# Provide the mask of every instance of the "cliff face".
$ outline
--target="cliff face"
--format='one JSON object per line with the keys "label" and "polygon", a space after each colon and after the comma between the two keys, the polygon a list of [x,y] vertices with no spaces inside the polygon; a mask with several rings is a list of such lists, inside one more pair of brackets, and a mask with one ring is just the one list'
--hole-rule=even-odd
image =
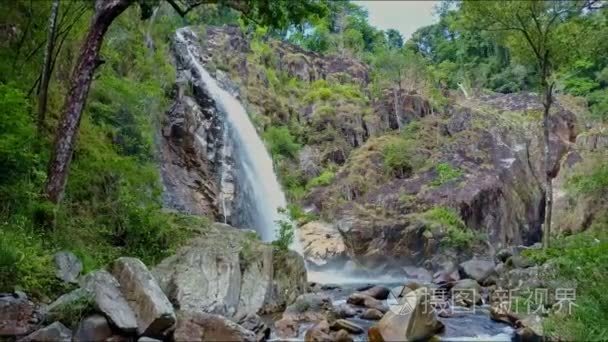
{"label": "cliff face", "polygon": [[[321,56],[280,42],[250,43],[236,27],[206,29],[202,58],[219,79],[227,78],[226,83],[235,89],[261,131],[274,127],[287,127],[302,145],[295,156],[280,156],[275,161],[285,185],[301,184],[299,192],[290,194],[291,200],[322,222],[308,226],[302,243],[307,246],[320,238],[310,227],[320,227],[333,232],[329,258],[347,256],[364,262],[397,259],[419,264],[437,264],[448,258],[462,258],[470,254],[487,254],[506,245],[531,244],[540,240],[544,211],[544,194],[541,180],[542,160],[542,131],[539,123],[542,107],[536,95],[530,93],[485,95],[469,100],[451,99],[447,108],[434,108],[423,96],[388,89],[372,95],[369,85],[369,68],[362,63],[349,57]],[[202,212],[221,213],[218,203],[217,149],[222,145],[217,116],[205,96],[194,87],[194,97],[183,95],[169,115],[165,137],[168,183],[177,191],[190,192],[190,204]],[[564,156],[570,151],[577,134],[574,115],[557,103],[551,117],[552,176],[557,176]],[[198,146],[200,139],[181,137],[180,132],[197,132],[207,144]],[[315,264],[323,257],[322,253],[313,249]],[[332,175],[320,180],[318,176]]]}

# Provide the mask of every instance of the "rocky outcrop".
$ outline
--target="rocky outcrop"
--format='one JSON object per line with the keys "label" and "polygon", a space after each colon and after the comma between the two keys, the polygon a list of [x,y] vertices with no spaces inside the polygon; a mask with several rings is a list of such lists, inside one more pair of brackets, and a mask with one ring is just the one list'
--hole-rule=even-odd
{"label": "rocky outcrop", "polygon": [[164,260],[155,268],[154,273],[161,287],[173,304],[181,310],[219,314],[229,317],[239,313],[276,312],[294,300],[296,296],[303,292],[306,285],[306,275],[302,259],[294,255],[285,256],[283,252],[275,251],[271,246],[263,244],[250,233],[222,224],[216,224],[202,235],[191,240],[188,246],[184,246],[174,255]]}
{"label": "rocky outcrop", "polygon": [[310,263],[317,266],[322,266],[335,260],[345,256],[346,247],[339,231],[332,225],[325,222],[313,221],[301,226],[296,233],[302,247],[305,259]]}
{"label": "rocky outcrop", "polygon": [[385,89],[380,98],[374,105],[374,113],[380,120],[381,127],[379,127],[375,130],[387,131],[400,129],[412,121],[432,114],[432,107],[428,100],[419,95],[409,93],[402,89]]}

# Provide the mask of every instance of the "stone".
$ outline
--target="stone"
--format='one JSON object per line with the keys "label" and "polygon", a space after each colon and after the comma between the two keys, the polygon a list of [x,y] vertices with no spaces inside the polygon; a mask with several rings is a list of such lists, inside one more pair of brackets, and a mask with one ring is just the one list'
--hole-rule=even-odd
{"label": "stone", "polygon": [[475,258],[460,264],[460,271],[464,278],[471,278],[479,282],[481,282],[487,277],[493,273],[495,265],[492,260],[479,259]]}
{"label": "stone", "polygon": [[145,336],[141,336],[143,337],[138,338],[137,342],[163,342],[160,340],[156,339]]}
{"label": "stone", "polygon": [[[529,315],[521,319],[516,323],[525,331],[523,331],[525,338],[522,339],[522,341],[540,341],[544,340],[543,318],[538,315]],[[519,331],[517,335],[520,335]]]}
{"label": "stone", "polygon": [[97,307],[117,328],[126,333],[132,333],[136,332],[138,326],[136,316],[122,293],[120,284],[110,273],[104,270],[100,270],[86,275],[82,280],[82,287],[92,293]]}
{"label": "stone", "polygon": [[55,322],[43,328],[38,330],[19,340],[25,342],[45,342],[49,341],[66,342],[70,342],[72,339],[72,331],[59,322]]}
{"label": "stone", "polygon": [[112,265],[112,273],[119,283],[123,295],[130,305],[134,313],[137,320],[137,331],[139,335],[159,337],[166,335],[166,331],[175,325],[176,319],[173,307],[157,283],[155,279],[143,262],[136,258],[122,257],[114,261]]}
{"label": "stone", "polygon": [[56,277],[67,283],[76,283],[79,275],[83,268],[83,264],[76,255],[68,251],[59,251],[54,256],[54,260],[56,268]]}
{"label": "stone", "polygon": [[374,309],[367,309],[362,313],[360,317],[364,319],[371,320],[380,320],[384,315],[381,311]]}
{"label": "stone", "polygon": [[361,292],[361,293],[366,294],[376,299],[380,300],[384,300],[388,298],[390,291],[387,287],[381,286],[377,285],[379,286],[374,286],[371,288]]}
{"label": "stone", "polygon": [[103,315],[95,314],[84,319],[80,322],[73,337],[73,342],[92,342],[105,341],[113,335],[113,333],[108,321]]}
{"label": "stone", "polygon": [[299,325],[294,319],[290,318],[282,318],[274,323],[275,330],[276,334],[279,338],[293,338],[297,337],[298,333]]}
{"label": "stone", "polygon": [[200,312],[188,312],[180,311],[177,315],[177,324],[173,335],[175,341],[234,341],[255,342],[257,341],[255,333],[242,327],[236,323],[226,318],[219,315]]}
{"label": "stone", "polygon": [[332,323],[330,328],[333,330],[345,330],[350,333],[353,334],[360,334],[364,332],[364,329],[356,324],[347,320],[343,319],[337,319]]}
{"label": "stone", "polygon": [[471,279],[462,279],[455,283],[455,284],[452,288],[452,294],[455,304],[468,307],[475,305],[482,305],[481,286],[475,280]]}
{"label": "stone", "polygon": [[26,296],[17,293],[13,294],[0,294],[0,337],[21,336],[26,335],[34,331],[39,320],[37,313],[35,304],[28,300]]}
{"label": "stone", "polygon": [[304,256],[307,261],[318,266],[322,266],[337,259],[345,256],[346,247],[341,235],[335,226],[325,222],[319,221],[311,221],[298,228],[296,233],[301,245]]}
{"label": "stone", "polygon": [[329,335],[330,328],[328,322],[325,320],[319,322],[312,327],[306,331],[304,338],[304,342],[332,342],[333,340],[332,336]]}
{"label": "stone", "polygon": [[444,327],[442,323],[438,321],[433,310],[428,310],[430,303],[430,296],[426,290],[422,288],[413,292],[405,298],[400,301],[400,309],[398,315],[392,311],[387,312],[379,322],[368,331],[368,338],[370,342],[379,341],[411,341],[424,340],[443,330]]}
{"label": "stone", "polygon": [[245,314],[239,316],[234,319],[240,326],[255,333],[258,341],[266,341],[270,337],[271,329],[262,321],[261,317],[256,314]]}
{"label": "stone", "polygon": [[307,293],[298,297],[294,303],[286,308],[283,314],[283,318],[289,318],[298,321],[314,322],[323,320],[335,315],[335,309],[330,298],[327,294],[317,293]]}
{"label": "stone", "polygon": [[353,339],[346,330],[342,329],[342,330],[337,331],[332,334],[332,340],[335,342],[353,342]]}
{"label": "stone", "polygon": [[357,311],[348,304],[344,303],[335,307],[335,310],[339,318],[347,318],[352,317],[356,315]]}
{"label": "stone", "polygon": [[46,321],[52,321],[57,320],[64,310],[75,307],[76,304],[85,305],[89,303],[94,303],[94,297],[92,293],[86,289],[82,288],[78,288],[70,292],[62,295],[53,302],[45,308]]}
{"label": "stone", "polygon": [[510,257],[509,257],[506,262],[505,264],[510,267],[519,268],[526,268],[534,266],[534,262],[528,258],[525,257],[521,255],[514,255]]}
{"label": "stone", "polygon": [[388,309],[384,303],[366,294],[362,293],[353,293],[348,297],[347,302],[349,304],[361,306],[368,308],[376,309],[382,312],[388,311]]}

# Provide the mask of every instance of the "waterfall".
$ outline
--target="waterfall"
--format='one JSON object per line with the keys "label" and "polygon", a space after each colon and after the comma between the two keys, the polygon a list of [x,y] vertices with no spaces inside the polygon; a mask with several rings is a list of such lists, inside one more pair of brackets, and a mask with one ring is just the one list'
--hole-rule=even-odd
{"label": "waterfall", "polygon": [[[231,224],[238,226],[255,229],[264,241],[271,241],[275,239],[278,220],[284,219],[277,209],[286,207],[285,197],[273,168],[273,162],[265,146],[252,123],[245,109],[235,96],[219,86],[217,82],[205,69],[202,64],[196,35],[188,27],[177,30],[176,37],[176,44],[184,44],[188,56],[181,56],[189,67],[193,75],[201,84],[215,103],[216,107],[223,116],[225,139],[230,139],[230,143],[233,147],[234,173],[237,186],[235,200],[238,214]],[[223,199],[220,194],[220,205],[224,206]]]}

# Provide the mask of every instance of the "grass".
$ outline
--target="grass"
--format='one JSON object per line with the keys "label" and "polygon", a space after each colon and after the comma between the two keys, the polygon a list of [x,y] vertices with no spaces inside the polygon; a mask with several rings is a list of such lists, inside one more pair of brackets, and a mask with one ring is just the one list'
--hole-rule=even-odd
{"label": "grass", "polygon": [[593,225],[588,231],[568,237],[555,239],[551,248],[544,250],[526,250],[525,255],[540,263],[550,261],[555,263],[557,272],[555,276],[556,279],[573,280],[577,282],[575,307],[571,315],[551,313],[546,321],[545,328],[549,336],[557,336],[562,340],[591,341],[608,340],[608,217]]}
{"label": "grass", "polygon": [[442,207],[435,207],[423,213],[423,217],[428,220],[439,225],[444,230],[445,235],[440,242],[446,246],[460,248],[469,246],[476,238],[476,234],[467,227],[456,211],[450,208]]}
{"label": "grass", "polygon": [[437,178],[431,182],[431,185],[436,186],[440,186],[455,180],[459,179],[463,174],[462,170],[458,169],[459,168],[454,167],[448,163],[438,163],[435,167],[437,174]]}

